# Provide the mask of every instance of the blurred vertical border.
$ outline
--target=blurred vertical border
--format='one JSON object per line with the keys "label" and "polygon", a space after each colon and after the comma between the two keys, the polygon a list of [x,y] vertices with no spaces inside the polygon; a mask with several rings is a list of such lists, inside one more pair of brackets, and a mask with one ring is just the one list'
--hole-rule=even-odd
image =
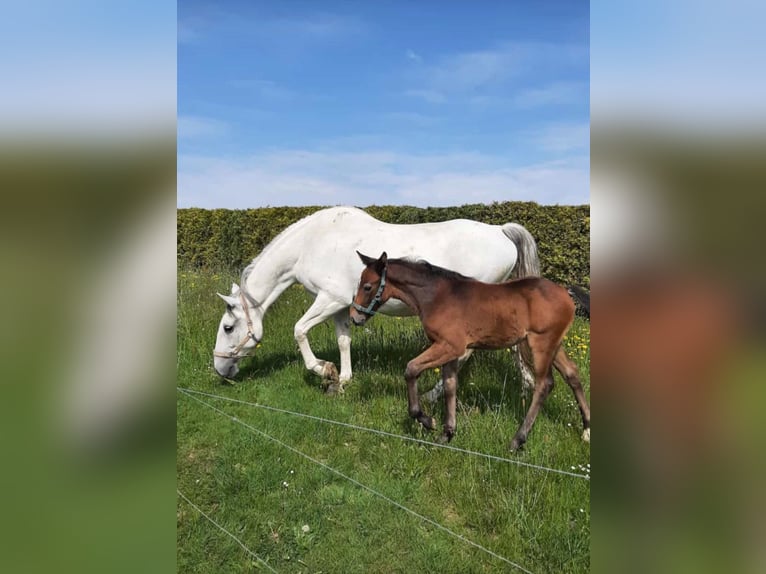
{"label": "blurred vertical border", "polygon": [[0,474],[0,572],[165,572],[175,568],[174,368],[175,358],[176,3],[163,0],[57,2],[32,0],[4,6],[0,27],[2,89],[0,95],[0,261],[3,271],[1,306],[0,442],[3,459]]}
{"label": "blurred vertical border", "polygon": [[766,395],[766,356],[763,345],[766,278],[763,252],[766,209],[766,76],[762,73],[766,39],[761,30],[766,10],[762,3],[658,2],[591,2],[591,286],[593,411],[596,419],[592,453],[596,469],[592,482],[592,570],[600,572],[766,572],[766,436],[763,412]]}

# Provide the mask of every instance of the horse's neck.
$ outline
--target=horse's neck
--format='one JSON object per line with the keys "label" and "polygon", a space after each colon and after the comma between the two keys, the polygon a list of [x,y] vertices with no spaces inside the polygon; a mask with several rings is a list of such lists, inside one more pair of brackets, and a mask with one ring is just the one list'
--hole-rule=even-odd
{"label": "horse's neck", "polygon": [[295,282],[294,266],[297,260],[297,255],[288,252],[272,249],[258,257],[247,269],[247,276],[243,282],[246,293],[260,305],[261,312],[265,312],[284,291]]}

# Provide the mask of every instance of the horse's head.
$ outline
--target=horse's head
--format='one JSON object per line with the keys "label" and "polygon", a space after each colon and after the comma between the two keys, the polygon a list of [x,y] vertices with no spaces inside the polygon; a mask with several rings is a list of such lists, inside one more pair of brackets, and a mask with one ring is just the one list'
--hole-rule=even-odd
{"label": "horse's head", "polygon": [[376,313],[379,308],[389,297],[386,287],[387,255],[384,251],[380,258],[376,259],[363,255],[357,251],[358,256],[366,266],[361,275],[358,289],[353,301],[350,313],[351,320],[357,325],[363,325],[367,319]]}
{"label": "horse's head", "polygon": [[237,364],[239,359],[251,355],[263,335],[262,316],[261,310],[254,307],[236,284],[232,284],[231,295],[217,294],[226,304],[226,310],[219,325],[214,353],[214,366],[217,373],[224,377],[232,377],[236,375],[239,369]]}

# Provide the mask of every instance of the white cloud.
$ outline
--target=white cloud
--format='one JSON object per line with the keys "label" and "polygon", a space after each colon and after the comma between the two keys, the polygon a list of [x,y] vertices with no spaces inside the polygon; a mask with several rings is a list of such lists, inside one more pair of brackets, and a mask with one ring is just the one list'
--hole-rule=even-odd
{"label": "white cloud", "polygon": [[178,163],[178,206],[245,208],[269,205],[408,204],[423,206],[440,206],[479,202],[526,200],[547,204],[579,204],[588,202],[589,184],[589,164],[587,156],[576,156],[559,161],[517,166],[510,165],[507,158],[470,153],[417,156],[388,152],[321,152],[289,150],[263,153],[244,158],[230,159],[180,155]]}
{"label": "white cloud", "polygon": [[216,137],[223,135],[229,132],[230,126],[225,122],[215,119],[196,116],[179,116],[177,120],[177,132],[179,140],[184,140],[201,138]]}
{"label": "white cloud", "polygon": [[406,50],[406,56],[408,60],[418,63],[422,63],[422,57],[416,53],[411,49]]}
{"label": "white cloud", "polygon": [[418,79],[421,85],[415,89],[430,90],[441,93],[472,93],[508,85],[509,81],[517,79],[523,75],[556,74],[562,70],[567,70],[588,65],[588,46],[528,42],[502,43],[489,49],[458,53],[446,57],[436,64],[424,68]]}
{"label": "white cloud", "polygon": [[319,45],[341,41],[361,35],[368,31],[366,24],[360,19],[347,15],[324,13],[318,13],[300,17],[292,17],[272,19],[264,19],[258,14],[250,14],[243,16],[238,14],[231,17],[230,29],[235,29],[236,33],[251,36],[256,35],[261,38],[266,39],[274,45],[284,50],[306,49],[315,47]]}
{"label": "white cloud", "polygon": [[549,124],[530,136],[540,149],[547,152],[557,153],[588,150],[590,143],[590,125],[586,122],[580,123],[565,123]]}
{"label": "white cloud", "polygon": [[412,112],[393,112],[385,114],[386,118],[400,124],[411,127],[431,127],[439,123],[439,119],[435,117]]}
{"label": "white cloud", "polygon": [[541,87],[524,89],[515,94],[511,101],[515,107],[526,109],[553,105],[557,105],[584,102],[588,96],[589,85],[583,82],[556,82]]}
{"label": "white cloud", "polygon": [[264,99],[280,101],[285,101],[294,99],[299,93],[274,81],[266,80],[236,79],[229,82],[232,87],[245,89],[253,92],[260,97]]}

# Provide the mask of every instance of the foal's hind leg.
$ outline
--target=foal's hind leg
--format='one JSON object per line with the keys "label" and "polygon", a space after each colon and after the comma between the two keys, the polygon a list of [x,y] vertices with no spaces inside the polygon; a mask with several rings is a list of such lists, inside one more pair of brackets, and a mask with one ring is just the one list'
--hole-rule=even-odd
{"label": "foal's hind leg", "polygon": [[590,411],[579,377],[577,367],[568,357],[563,347],[560,347],[555,355],[553,364],[567,382],[576,398],[581,414],[584,429],[582,437],[584,441],[590,442]]}
{"label": "foal's hind leg", "polygon": [[433,344],[421,354],[408,363],[405,373],[405,377],[408,387],[408,411],[410,416],[415,419],[428,429],[433,430],[435,426],[435,422],[433,418],[424,414],[421,408],[417,388],[417,380],[421,373],[427,369],[441,366],[458,358],[460,354],[455,352],[449,344],[442,342],[438,342]]}
{"label": "foal's hind leg", "polygon": [[511,442],[509,447],[512,452],[523,446],[538,414],[540,408],[553,387],[554,381],[551,366],[555,350],[560,342],[548,335],[530,333],[527,338],[533,359],[535,379],[535,387],[531,403],[525,418]]}

